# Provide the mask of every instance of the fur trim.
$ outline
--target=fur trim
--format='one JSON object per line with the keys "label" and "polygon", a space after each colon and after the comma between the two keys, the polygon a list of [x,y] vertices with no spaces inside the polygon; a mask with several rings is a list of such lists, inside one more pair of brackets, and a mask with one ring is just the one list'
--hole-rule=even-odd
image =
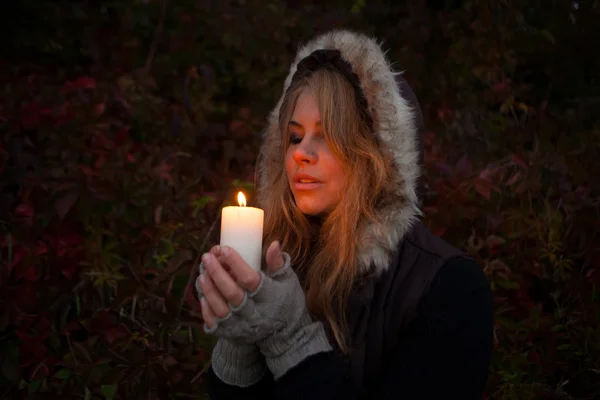
{"label": "fur trim", "polygon": [[[392,253],[420,216],[417,192],[417,182],[420,174],[419,157],[420,151],[417,138],[418,132],[413,107],[401,96],[395,78],[399,73],[393,71],[379,43],[375,40],[362,34],[344,30],[336,30],[318,36],[300,48],[284,83],[283,92],[285,94],[300,61],[318,49],[338,49],[342,56],[352,67],[354,72],[358,77],[372,117],[374,130],[379,138],[382,148],[392,154],[396,168],[389,185],[395,188],[392,195],[382,201],[377,212],[381,222],[377,224],[362,224],[356,233],[360,235],[359,248],[359,264],[364,271],[379,275],[389,267]],[[281,142],[278,126],[279,111],[283,100],[283,94],[268,119],[268,127],[264,133],[260,160],[257,167],[259,190],[263,188],[273,174],[281,175],[281,162],[278,161]],[[269,193],[259,193],[259,198]]]}

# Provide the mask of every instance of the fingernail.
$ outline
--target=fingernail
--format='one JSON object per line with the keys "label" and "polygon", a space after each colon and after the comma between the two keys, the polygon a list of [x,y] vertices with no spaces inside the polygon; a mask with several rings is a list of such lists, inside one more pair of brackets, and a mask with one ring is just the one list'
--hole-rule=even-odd
{"label": "fingernail", "polygon": [[205,283],[206,279],[204,274],[200,274],[199,277],[199,279],[201,283]]}
{"label": "fingernail", "polygon": [[221,254],[226,257],[230,255],[231,251],[230,247],[224,246],[221,249]]}
{"label": "fingernail", "polygon": [[210,255],[209,253],[204,253],[201,258],[202,262],[206,264],[209,259]]}

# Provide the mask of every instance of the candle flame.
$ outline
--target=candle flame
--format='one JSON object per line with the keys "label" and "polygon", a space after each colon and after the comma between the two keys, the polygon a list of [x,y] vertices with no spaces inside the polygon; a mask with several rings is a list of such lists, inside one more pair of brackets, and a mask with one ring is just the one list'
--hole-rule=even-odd
{"label": "candle flame", "polygon": [[246,199],[243,193],[240,191],[238,194],[238,202],[241,207],[246,207]]}

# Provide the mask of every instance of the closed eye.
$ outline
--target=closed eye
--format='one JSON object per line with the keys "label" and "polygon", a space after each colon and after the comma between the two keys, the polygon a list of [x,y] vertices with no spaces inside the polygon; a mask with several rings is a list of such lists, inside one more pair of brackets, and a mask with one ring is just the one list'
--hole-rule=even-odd
{"label": "closed eye", "polygon": [[302,141],[302,137],[298,135],[294,134],[290,134],[290,144],[298,144]]}

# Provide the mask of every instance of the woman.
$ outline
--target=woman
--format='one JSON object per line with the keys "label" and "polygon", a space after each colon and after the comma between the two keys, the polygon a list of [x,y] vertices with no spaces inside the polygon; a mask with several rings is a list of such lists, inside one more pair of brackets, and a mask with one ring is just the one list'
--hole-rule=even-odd
{"label": "woman", "polygon": [[260,272],[253,271],[234,250],[217,246],[203,256],[202,272],[197,282],[206,332],[220,337],[213,352],[208,389],[213,399],[369,398],[384,399],[481,399],[492,351],[493,322],[492,299],[489,284],[480,267],[470,258],[431,233],[419,221],[417,182],[422,161],[421,114],[413,93],[399,74],[393,72],[376,40],[350,31],[333,31],[317,37],[300,49],[286,79],[282,98],[270,116],[258,166],[258,192],[260,205],[265,211],[266,267]]}

